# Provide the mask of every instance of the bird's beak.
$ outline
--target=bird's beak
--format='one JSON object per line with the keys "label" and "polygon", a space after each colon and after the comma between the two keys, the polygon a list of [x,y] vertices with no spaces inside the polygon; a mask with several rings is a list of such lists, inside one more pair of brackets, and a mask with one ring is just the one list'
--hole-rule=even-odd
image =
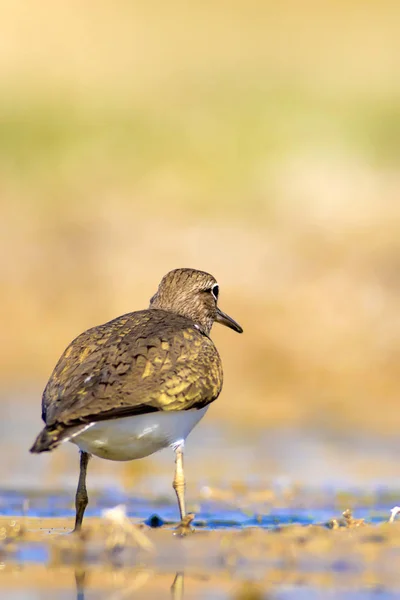
{"label": "bird's beak", "polygon": [[229,316],[222,311],[217,307],[216,314],[216,322],[217,322],[230,328],[239,333],[242,333],[243,331],[242,327],[234,320]]}

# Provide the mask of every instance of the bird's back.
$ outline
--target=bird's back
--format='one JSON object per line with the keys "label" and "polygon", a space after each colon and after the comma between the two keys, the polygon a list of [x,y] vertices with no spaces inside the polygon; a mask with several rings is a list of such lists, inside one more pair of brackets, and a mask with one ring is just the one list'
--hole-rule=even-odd
{"label": "bird's back", "polygon": [[186,410],[193,408],[202,408],[217,398],[222,388],[222,367],[219,355],[211,339],[189,318],[165,310],[150,309],[127,314],[83,333],[70,344],[59,360],[44,391],[42,402],[42,416],[48,427],[59,426],[68,427],[83,423],[155,411]]}

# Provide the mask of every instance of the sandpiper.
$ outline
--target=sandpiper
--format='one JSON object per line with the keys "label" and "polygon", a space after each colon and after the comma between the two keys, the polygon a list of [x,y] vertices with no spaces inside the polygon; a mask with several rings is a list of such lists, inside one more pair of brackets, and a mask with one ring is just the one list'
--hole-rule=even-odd
{"label": "sandpiper", "polygon": [[88,502],[86,475],[88,461],[91,455],[110,460],[125,461],[146,457],[163,448],[172,447],[175,452],[175,473],[173,484],[177,497],[182,524],[186,518],[183,455],[185,439],[221,392],[223,377],[221,360],[216,348],[209,336],[213,323],[218,322],[241,334],[242,327],[218,307],[219,286],[214,277],[206,272],[185,268],[170,271],[162,280],[147,309],[126,314],[104,324],[85,331],[70,344],[60,358],[45,388],[42,399],[42,417],[46,425],[37,438],[31,449],[33,453],[49,452],[65,441],[75,443],[80,450],[80,472],[75,501],[76,510],[75,531],[80,529]]}

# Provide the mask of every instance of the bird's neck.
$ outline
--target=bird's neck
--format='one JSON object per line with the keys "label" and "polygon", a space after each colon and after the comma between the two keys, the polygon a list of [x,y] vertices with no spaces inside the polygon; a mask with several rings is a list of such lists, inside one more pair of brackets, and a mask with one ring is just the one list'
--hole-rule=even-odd
{"label": "bird's neck", "polygon": [[151,309],[155,309],[164,310],[187,318],[193,321],[194,326],[198,328],[207,335],[209,335],[213,324],[213,319],[202,311],[194,304],[189,306],[185,303],[179,303],[177,302],[173,304],[166,302],[156,296],[151,301],[149,307]]}

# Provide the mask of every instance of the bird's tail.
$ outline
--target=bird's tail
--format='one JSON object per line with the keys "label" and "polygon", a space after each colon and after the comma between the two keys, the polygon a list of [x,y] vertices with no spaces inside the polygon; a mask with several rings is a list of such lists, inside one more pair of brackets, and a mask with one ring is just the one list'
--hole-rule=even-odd
{"label": "bird's tail", "polygon": [[63,428],[58,425],[53,426],[46,426],[40,433],[37,437],[33,445],[30,449],[30,452],[35,453],[39,453],[52,450],[56,448],[59,444],[65,441],[71,437],[69,432],[68,432]]}

